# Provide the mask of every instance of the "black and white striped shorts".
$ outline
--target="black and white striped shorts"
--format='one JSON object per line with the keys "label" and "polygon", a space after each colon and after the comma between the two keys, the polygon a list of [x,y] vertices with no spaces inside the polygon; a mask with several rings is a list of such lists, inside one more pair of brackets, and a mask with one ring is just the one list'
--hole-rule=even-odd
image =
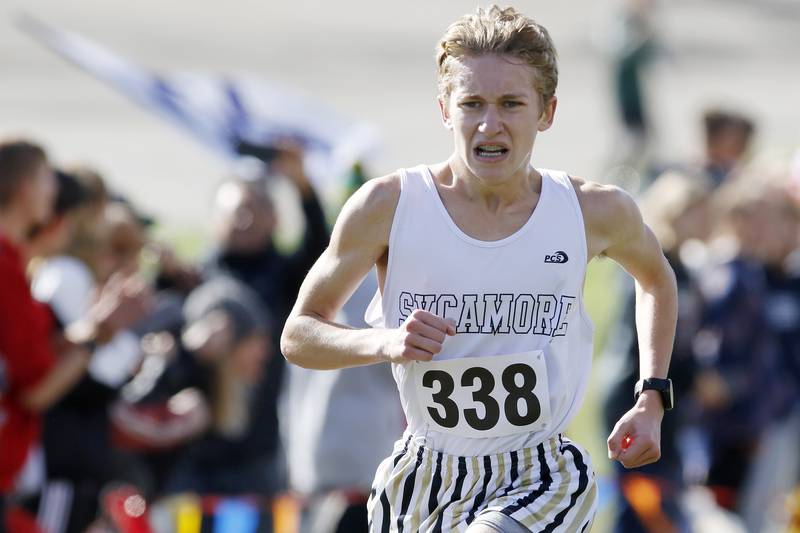
{"label": "black and white striped shorts", "polygon": [[486,456],[455,456],[427,449],[423,440],[410,437],[396,445],[394,454],[382,462],[378,469],[368,504],[370,532],[464,532],[479,514],[488,510],[501,511],[532,531],[550,532],[581,532],[590,530],[597,504],[597,487],[588,454],[578,445],[559,435],[532,448]]}

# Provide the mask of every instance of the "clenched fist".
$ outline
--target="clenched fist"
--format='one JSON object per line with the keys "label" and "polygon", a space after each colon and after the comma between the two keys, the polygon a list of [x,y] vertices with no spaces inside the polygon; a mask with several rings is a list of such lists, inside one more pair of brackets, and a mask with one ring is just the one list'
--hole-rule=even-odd
{"label": "clenched fist", "polygon": [[618,460],[625,468],[633,468],[656,462],[661,456],[660,445],[661,422],[664,414],[664,409],[659,396],[653,391],[645,391],[639,397],[635,406],[621,417],[612,431],[607,441],[609,459]]}
{"label": "clenched fist", "polygon": [[456,332],[456,326],[453,320],[444,318],[427,311],[417,309],[410,315],[400,327],[394,330],[390,330],[383,351],[389,361],[399,363],[411,361],[429,361],[442,350],[443,344],[447,336],[454,336]]}

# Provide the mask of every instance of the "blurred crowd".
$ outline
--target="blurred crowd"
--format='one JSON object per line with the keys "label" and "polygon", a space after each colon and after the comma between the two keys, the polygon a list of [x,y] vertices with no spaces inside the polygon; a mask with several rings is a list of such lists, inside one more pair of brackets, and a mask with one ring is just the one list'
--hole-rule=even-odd
{"label": "blurred crowd", "polygon": [[[214,197],[212,245],[200,262],[184,263],[167,245],[152,240],[153,221],[90,168],[56,166],[35,142],[11,139],[0,143],[0,507],[7,532],[200,531],[212,520],[216,531],[358,532],[366,530],[365,504],[374,470],[404,426],[390,370],[386,365],[322,372],[286,366],[276,341],[305,273],[327,245],[329,234],[324,210],[304,170],[302,149],[289,145],[220,184]],[[755,156],[750,148],[756,125],[745,115],[712,109],[704,115],[705,156],[694,162],[658,166],[639,197],[642,211],[676,273],[679,287],[679,321],[670,370],[678,405],[664,417],[661,461],[642,468],[614,472],[615,532],[748,531],[777,530],[798,519],[800,424],[800,169],[795,161]],[[620,314],[600,363],[608,377],[603,411],[608,428],[630,407],[638,369],[633,286],[621,283]],[[278,177],[289,180],[299,193],[306,229],[292,253],[275,247],[276,210],[269,190]],[[377,286],[370,275],[344,307],[343,321],[364,328],[363,313]],[[350,193],[364,181],[358,165],[349,180]]]}
{"label": "blurred crowd", "polygon": [[[218,184],[208,216],[212,230],[201,258],[189,260],[155,237],[159,224],[96,169],[53,160],[35,139],[0,138],[0,533],[257,533],[366,533],[366,504],[376,468],[403,431],[405,421],[389,364],[318,372],[285,364],[279,345],[280,333],[305,275],[328,244],[330,221],[340,202],[320,198],[309,179],[301,145],[240,146],[239,153],[257,156]],[[595,455],[602,501],[595,530],[608,526],[615,533],[800,532],[800,154],[765,155],[756,150],[759,123],[737,109],[707,109],[697,122],[704,134],[693,161],[654,161],[659,131],[647,77],[649,68],[669,47],[659,32],[667,26],[655,0],[619,0],[620,9],[597,32],[609,60],[609,81],[621,135],[612,141],[608,177],[635,196],[677,277],[680,311],[669,374],[674,383],[675,408],[663,416],[661,460],[631,471]],[[612,325],[597,362],[602,404],[588,407],[601,414],[604,436],[632,405],[639,372],[634,306],[637,296],[630,278],[621,274],[619,284],[601,288]],[[299,241],[288,247],[276,242],[275,184],[283,181],[295,189],[304,221]],[[347,301],[337,322],[367,328],[362,315],[378,286],[370,274]],[[364,182],[366,173],[357,164],[348,178],[344,199]],[[175,202],[206,202],[189,191]],[[244,109],[231,93],[236,114]]]}
{"label": "blurred crowd", "polygon": [[[328,244],[329,228],[323,207],[307,176],[302,149],[292,143],[269,148],[264,158],[221,182],[214,197],[210,248],[198,262],[183,261],[168,244],[153,240],[153,221],[94,169],[54,163],[42,147],[28,139],[0,139],[0,533],[198,532],[245,533],[260,531],[316,533],[366,531],[366,504],[374,471],[403,429],[403,417],[389,365],[320,372],[285,365],[277,341],[304,276]],[[629,139],[625,157],[647,176],[636,190],[645,219],[658,238],[679,282],[679,319],[670,372],[675,388],[676,408],[664,416],[660,462],[628,471],[614,463],[614,532],[800,531],[800,159],[754,155],[755,122],[735,110],[708,110],[701,119],[705,134],[699,160],[655,165],[648,159],[650,128],[640,76],[655,47],[648,27],[646,2],[632,2],[635,8],[622,21],[614,77],[620,120]],[[608,430],[632,405],[638,369],[633,286],[627,281],[607,296],[621,309],[600,362],[605,378],[602,414]],[[275,244],[276,211],[271,190],[279,179],[288,180],[298,193],[306,229],[291,252]],[[366,327],[362,315],[378,284],[369,275],[344,306],[341,319],[354,327]],[[350,193],[364,181],[363,170],[355,165],[348,181]]]}
{"label": "blurred crowd", "polygon": [[[693,163],[665,165],[639,196],[643,216],[658,238],[677,276],[679,299],[679,320],[669,373],[674,382],[677,407],[663,418],[661,461],[636,470],[617,472],[618,504],[615,532],[735,531],[795,531],[800,527],[798,451],[800,446],[800,198],[797,194],[800,172],[789,158],[752,154],[751,146],[756,124],[738,112],[711,109],[702,117],[705,137],[704,157]],[[633,287],[624,283],[622,315],[611,334],[602,366],[609,377],[603,417],[608,428],[630,407],[631,393],[638,376]]]}
{"label": "blurred crowd", "polygon": [[[240,167],[248,170],[226,180],[217,188],[213,210],[213,246],[196,265],[181,261],[169,247],[152,239],[153,222],[90,168],[57,166],[40,146],[28,140],[9,139],[0,144],[0,531],[59,533],[93,531],[199,531],[213,516],[215,531],[366,531],[366,503],[374,470],[402,430],[402,415],[389,368],[384,366],[321,373],[286,367],[278,346],[281,328],[305,274],[328,243],[328,225],[320,202],[305,173],[302,149],[291,144],[272,151],[270,159]],[[276,213],[270,190],[276,179],[288,179],[298,191],[306,228],[297,246],[288,254],[275,246]],[[369,277],[343,310],[348,324],[363,325],[363,312],[377,285]],[[355,188],[364,180],[357,166],[349,181]]]}

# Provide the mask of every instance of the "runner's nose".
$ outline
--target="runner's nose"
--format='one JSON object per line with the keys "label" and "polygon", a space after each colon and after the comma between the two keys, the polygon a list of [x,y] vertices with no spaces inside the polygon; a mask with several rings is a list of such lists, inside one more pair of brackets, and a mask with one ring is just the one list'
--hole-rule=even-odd
{"label": "runner's nose", "polygon": [[497,109],[491,105],[487,105],[479,127],[479,132],[485,135],[493,135],[502,132],[502,119]]}

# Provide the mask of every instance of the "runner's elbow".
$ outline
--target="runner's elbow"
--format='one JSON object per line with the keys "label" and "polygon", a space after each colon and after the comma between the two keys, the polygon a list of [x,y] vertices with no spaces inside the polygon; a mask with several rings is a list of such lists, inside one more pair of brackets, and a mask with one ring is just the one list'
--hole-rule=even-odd
{"label": "runner's elbow", "polygon": [[285,359],[292,364],[305,368],[309,368],[309,361],[307,360],[305,347],[307,343],[303,342],[303,325],[299,317],[294,316],[290,316],[284,326],[280,340],[280,349]]}
{"label": "runner's elbow", "polygon": [[294,320],[291,316],[286,322],[283,329],[280,340],[280,346],[281,352],[286,360],[291,363],[299,365],[299,344],[296,340],[296,337]]}

